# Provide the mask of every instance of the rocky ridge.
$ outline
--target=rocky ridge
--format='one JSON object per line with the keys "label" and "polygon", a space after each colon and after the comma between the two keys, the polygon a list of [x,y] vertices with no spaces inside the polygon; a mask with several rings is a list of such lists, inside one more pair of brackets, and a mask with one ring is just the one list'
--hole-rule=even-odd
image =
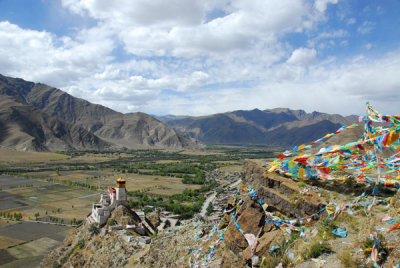
{"label": "rocky ridge", "polygon": [[[89,235],[84,227],[63,243],[73,247],[84,237],[86,242],[82,250],[77,250],[63,267],[70,267],[66,264],[77,263],[81,266],[89,267],[89,263],[103,268],[102,262],[94,257],[103,252],[111,259],[106,262],[108,267],[273,267],[373,267],[374,260],[382,267],[392,267],[397,264],[400,257],[400,233],[395,216],[400,214],[400,191],[395,195],[393,190],[380,191],[376,198],[375,206],[368,208],[361,205],[372,201],[374,196],[359,197],[360,188],[367,193],[373,189],[359,185],[355,186],[356,191],[342,191],[350,186],[335,182],[306,181],[301,182],[265,172],[265,168],[248,160],[243,167],[242,182],[226,204],[223,215],[216,215],[223,219],[217,221],[200,218],[187,221],[180,226],[166,229],[153,238],[150,244],[127,243],[123,241],[122,234],[103,232]],[[50,264],[64,256],[52,253],[45,264]],[[355,201],[361,204],[346,209],[344,205]],[[95,240],[101,245],[96,252]],[[59,250],[55,252],[71,252],[67,250]]]}
{"label": "rocky ridge", "polygon": [[[17,118],[0,118],[0,124],[11,124],[18,125],[19,132],[14,131],[14,127],[7,127],[8,131],[0,134],[0,145],[16,148],[27,148],[24,150],[38,151],[78,149],[106,149],[111,147],[120,148],[156,147],[161,148],[194,148],[202,145],[187,134],[183,133],[144,113],[135,113],[123,114],[103,106],[91,103],[87,101],[73,96],[63,91],[44,84],[29,82],[22,79],[8,77],[0,75],[0,95],[2,99],[7,97],[24,109],[29,111],[29,119],[34,122],[33,127],[40,132],[47,131],[45,140],[35,133],[29,133],[18,121],[27,121],[27,115],[21,115]],[[65,138],[60,142],[52,142],[60,140],[58,132],[53,132],[51,127],[40,127],[49,121],[56,121],[58,125],[62,125],[66,132],[79,132],[81,136],[75,135],[71,138]],[[93,144],[89,144],[85,139],[81,141],[76,139],[84,135],[88,136]],[[26,147],[20,144],[31,142],[36,145]]]}
{"label": "rocky ridge", "polygon": [[329,114],[316,112],[308,113],[302,110],[294,110],[283,108],[261,110],[257,109],[247,111],[241,110],[204,116],[194,117],[189,116],[175,117],[170,116],[159,118],[169,125],[177,129],[187,132],[192,136],[207,144],[266,144],[276,146],[292,146],[298,144],[311,142],[328,133],[335,131],[341,126],[355,123],[358,117],[354,115],[348,116],[343,116],[336,114]]}
{"label": "rocky ridge", "polygon": [[0,102],[0,145],[16,149],[22,151],[34,151],[81,150],[85,149],[100,150],[113,148],[113,145],[103,140],[84,128],[53,117],[33,107],[18,102],[12,97],[3,96]]}

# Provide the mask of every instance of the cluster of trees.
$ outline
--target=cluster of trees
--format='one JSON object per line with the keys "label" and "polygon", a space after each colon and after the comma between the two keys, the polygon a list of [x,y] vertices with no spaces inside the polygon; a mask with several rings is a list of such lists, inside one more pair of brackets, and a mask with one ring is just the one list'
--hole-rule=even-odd
{"label": "cluster of trees", "polygon": [[200,189],[192,190],[187,189],[181,194],[177,194],[173,195],[168,198],[168,202],[165,201],[163,197],[155,195],[148,195],[144,193],[135,192],[135,196],[140,199],[137,201],[129,200],[129,206],[136,209],[143,208],[147,206],[160,207],[164,208],[174,214],[179,214],[183,218],[191,218],[196,213],[200,212],[202,205],[206,198],[200,193]]}
{"label": "cluster of trees", "polygon": [[47,178],[46,180],[50,182],[57,182],[62,183],[69,186],[76,186],[86,188],[93,190],[98,190],[99,188],[98,186],[89,184],[89,183],[78,182],[69,180],[57,180],[53,178]]}
{"label": "cluster of trees", "polygon": [[129,206],[134,209],[143,208],[147,206],[160,207],[164,208],[172,213],[181,215],[182,218],[191,218],[196,213],[200,212],[202,205],[206,199],[203,194],[217,187],[219,184],[215,180],[209,181],[199,189],[186,189],[180,194],[175,194],[171,196],[166,200],[162,196],[158,195],[149,195],[145,193],[137,191],[128,192],[128,195],[136,197],[138,200],[129,199]]}
{"label": "cluster of trees", "polygon": [[[33,187],[33,184],[29,184],[25,185],[12,185],[11,184],[10,189],[19,188],[29,188]],[[1,187],[0,189],[1,191]]]}
{"label": "cluster of trees", "polygon": [[134,196],[139,198],[139,200],[137,201],[133,201],[133,199],[129,199],[128,201],[131,208],[142,208],[146,206],[154,206],[156,207],[161,205],[164,201],[163,197],[159,195],[148,195],[145,193],[138,191],[131,191],[133,192],[128,192],[128,196]]}
{"label": "cluster of trees", "polygon": [[186,163],[170,163],[166,164],[162,163],[156,163],[134,162],[136,163],[115,165],[114,170],[123,173],[133,173],[143,175],[166,176],[172,176],[179,177],[183,178],[184,174],[192,174],[194,175],[202,171],[213,170],[218,166],[213,163],[202,164]]}
{"label": "cluster of trees", "polygon": [[161,205],[168,211],[170,211],[175,214],[179,214],[182,218],[187,219],[193,217],[196,213],[200,212],[204,200],[191,204],[183,204],[174,202]]}
{"label": "cluster of trees", "polygon": [[71,225],[80,225],[82,222],[82,220],[78,220],[75,218],[73,218],[70,222]]}
{"label": "cluster of trees", "polygon": [[1,212],[0,210],[0,217],[8,218],[9,219],[13,219],[18,221],[23,218],[21,213],[13,212],[15,213],[7,212]]}
{"label": "cluster of trees", "polygon": [[[64,219],[51,216],[46,216],[45,217],[40,219],[41,221],[45,221],[48,222],[64,224],[65,223]],[[69,224],[74,225],[78,225],[82,223],[82,220],[78,220],[75,218],[69,222],[71,223]],[[38,212],[37,211],[34,215],[36,221],[38,221],[40,216],[40,213]],[[55,211],[60,212],[60,209],[56,209],[58,210],[53,210],[53,213],[55,213]],[[44,213],[47,215],[47,211]]]}
{"label": "cluster of trees", "polygon": [[58,223],[64,224],[62,223],[64,223],[64,219],[62,219],[55,217],[50,216],[48,217],[49,221],[49,222]]}
{"label": "cluster of trees", "polygon": [[205,172],[203,171],[198,171],[193,177],[186,174],[184,176],[182,180],[182,183],[187,184],[204,184],[206,183],[206,179]]}
{"label": "cluster of trees", "polygon": [[184,163],[155,163],[135,162],[137,163],[115,165],[114,170],[123,173],[133,173],[142,175],[165,176],[170,176],[175,177],[182,178],[182,182],[186,184],[206,184],[205,171],[214,170],[218,165],[214,163],[208,163],[202,164],[186,162]]}

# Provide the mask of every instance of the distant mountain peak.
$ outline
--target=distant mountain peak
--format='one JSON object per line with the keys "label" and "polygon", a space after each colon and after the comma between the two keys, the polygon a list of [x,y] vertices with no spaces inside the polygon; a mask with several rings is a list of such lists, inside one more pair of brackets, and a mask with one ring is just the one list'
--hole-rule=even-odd
{"label": "distant mountain peak", "polygon": [[[7,97],[12,97],[15,101],[32,109],[32,113],[39,117],[46,116],[50,121],[50,118],[58,120],[64,124],[66,129],[81,129],[89,132],[81,137],[91,135],[104,145],[118,147],[134,148],[144,146],[162,148],[177,148],[196,147],[201,144],[193,138],[186,134],[176,130],[171,127],[147,114],[141,112],[130,114],[123,114],[98,104],[93,104],[83,99],[77,98],[61,90],[39,83],[37,84],[17,78],[12,78],[0,75],[0,95]],[[88,143],[82,143],[78,140],[74,140],[67,149],[73,149],[84,148]],[[49,145],[42,148],[56,149],[57,145],[53,146],[49,140]],[[59,146],[63,151],[65,146]],[[47,131],[50,135],[51,129]],[[34,120],[34,124],[39,124]]]}
{"label": "distant mountain peak", "polygon": [[289,146],[314,141],[329,132],[336,131],[340,126],[353,123],[357,120],[357,116],[352,116],[344,117],[339,115],[335,115],[317,112],[308,113],[303,110],[293,110],[286,108],[275,108],[273,109],[267,109],[263,111],[258,109],[248,110],[241,110],[198,117],[187,117],[179,119],[172,119],[166,120],[167,124],[190,133],[194,137],[205,143],[212,144],[253,144],[274,145]]}

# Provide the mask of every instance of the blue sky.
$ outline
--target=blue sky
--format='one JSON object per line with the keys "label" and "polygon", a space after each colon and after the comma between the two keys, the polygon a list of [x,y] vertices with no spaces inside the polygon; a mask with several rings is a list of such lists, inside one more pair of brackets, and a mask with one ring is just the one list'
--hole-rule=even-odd
{"label": "blue sky", "polygon": [[398,113],[400,81],[400,0],[357,0],[353,1],[329,0],[162,0],[0,0],[0,73],[36,82],[42,82],[66,91],[75,96],[110,107],[121,112],[143,112],[154,114],[202,115],[241,109],[263,109],[281,107],[344,114],[362,114],[365,110],[365,102],[370,101],[373,106],[385,113]]}

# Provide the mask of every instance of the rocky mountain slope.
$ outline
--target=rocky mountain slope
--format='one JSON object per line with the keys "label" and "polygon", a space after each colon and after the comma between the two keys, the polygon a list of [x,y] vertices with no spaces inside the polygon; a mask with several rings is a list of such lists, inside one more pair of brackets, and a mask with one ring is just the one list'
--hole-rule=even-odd
{"label": "rocky mountain slope", "polygon": [[[139,244],[134,240],[130,242],[123,238],[128,234],[103,229],[90,233],[90,225],[83,226],[64,241],[64,245],[50,254],[42,263],[42,267],[68,267],[72,266],[89,267],[267,267],[373,267],[374,263],[381,267],[397,267],[400,256],[400,229],[392,227],[398,223],[390,219],[400,213],[400,191],[393,189],[380,190],[374,206],[368,209],[362,205],[373,200],[372,196],[359,197],[362,192],[370,193],[373,188],[362,184],[356,184],[351,186],[333,181],[308,181],[302,183],[274,174],[266,173],[264,168],[254,162],[249,161],[243,166],[242,183],[227,202],[223,214],[219,214],[207,220],[199,218],[187,221],[180,226],[169,228],[153,237],[150,244]],[[345,206],[356,200],[360,205]]]}
{"label": "rocky mountain slope", "polygon": [[[85,100],[74,97],[58,89],[42,84],[37,84],[20,79],[7,77],[0,75],[0,96],[5,97],[12,97],[14,101],[34,108],[36,108],[32,110],[38,117],[42,116],[36,111],[47,114],[49,118],[55,118],[67,122],[76,128],[83,128],[105,142],[105,144],[112,144],[118,147],[134,148],[138,146],[149,146],[174,148],[195,147],[199,144],[188,135],[180,132],[152,117],[143,113],[122,114],[101,105],[93,104]],[[17,143],[14,147],[21,147]],[[98,148],[103,147],[99,143]],[[9,135],[14,135],[11,131]],[[62,145],[59,150],[63,149]]]}
{"label": "rocky mountain slope", "polygon": [[249,111],[240,110],[231,112],[199,117],[187,117],[181,118],[167,117],[161,118],[169,125],[173,127],[189,133],[194,137],[205,143],[212,144],[264,144],[288,146],[310,142],[319,138],[327,133],[335,131],[343,125],[352,124],[357,120],[357,116],[349,116],[345,117],[335,114],[328,114],[315,112],[311,113],[307,113],[302,110],[293,110],[280,108],[261,111],[257,109]]}
{"label": "rocky mountain slope", "polygon": [[16,101],[12,98],[3,96],[0,102],[0,144],[4,146],[13,148],[24,151],[45,151],[68,150],[91,149],[95,150],[111,148],[111,144],[99,138],[84,128],[53,117],[33,107]]}

